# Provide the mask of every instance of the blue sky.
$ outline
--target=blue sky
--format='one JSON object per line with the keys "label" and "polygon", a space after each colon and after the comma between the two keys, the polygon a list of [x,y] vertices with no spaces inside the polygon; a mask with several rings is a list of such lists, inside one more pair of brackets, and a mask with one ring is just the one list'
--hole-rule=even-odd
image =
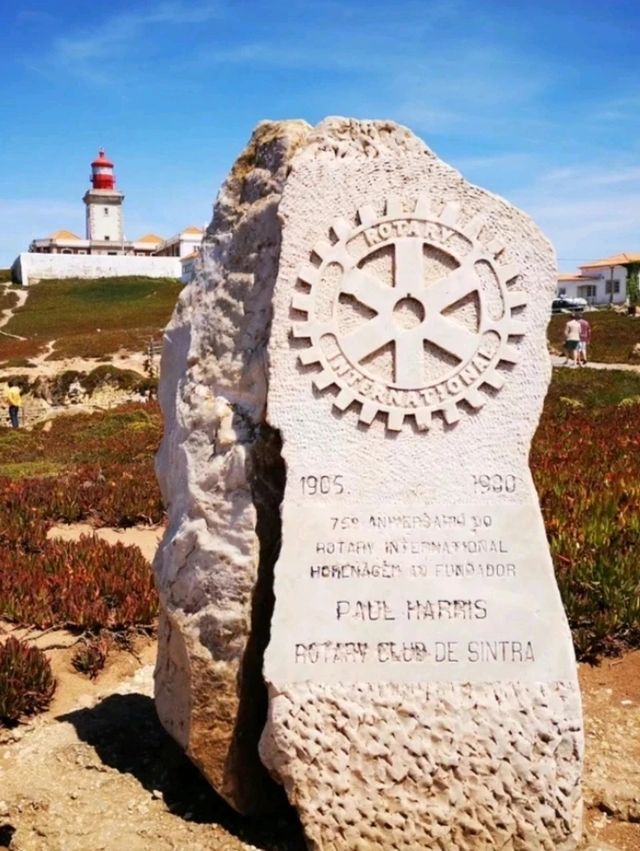
{"label": "blue sky", "polygon": [[8,264],[32,239],[62,227],[84,234],[82,195],[88,185],[89,164],[101,144],[115,162],[119,188],[125,192],[125,231],[128,239],[152,231],[168,237],[186,225],[208,223],[217,188],[259,119],[303,118],[312,123],[332,114],[394,119],[409,126],[468,179],[502,195],[528,211],[556,244],[561,270],[571,270],[578,262],[621,251],[640,251],[640,3],[636,0],[365,0],[179,0],[87,2],[83,0],[26,0],[1,6],[0,23],[3,38],[0,110],[0,266]]}

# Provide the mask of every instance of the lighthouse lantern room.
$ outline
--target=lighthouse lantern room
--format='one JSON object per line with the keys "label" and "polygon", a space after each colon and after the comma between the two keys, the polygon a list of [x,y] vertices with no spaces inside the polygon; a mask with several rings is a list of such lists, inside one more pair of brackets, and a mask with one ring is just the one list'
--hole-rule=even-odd
{"label": "lighthouse lantern room", "polygon": [[122,254],[124,238],[122,209],[124,194],[116,189],[113,162],[106,157],[104,149],[100,149],[97,157],[91,164],[91,187],[83,197],[86,207],[86,237],[91,243],[91,253]]}

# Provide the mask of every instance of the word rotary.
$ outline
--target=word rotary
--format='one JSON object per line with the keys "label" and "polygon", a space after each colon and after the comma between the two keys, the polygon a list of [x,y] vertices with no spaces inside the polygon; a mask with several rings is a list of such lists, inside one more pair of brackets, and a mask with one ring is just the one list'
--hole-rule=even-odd
{"label": "word rotary", "polygon": [[[460,420],[459,403],[463,402],[479,410],[490,397],[479,390],[483,383],[498,391],[504,383],[504,374],[497,369],[499,362],[517,363],[518,351],[508,340],[525,334],[525,324],[512,316],[514,310],[526,305],[526,293],[506,286],[519,274],[517,266],[497,262],[505,247],[494,239],[483,245],[478,238],[486,223],[481,215],[462,225],[458,223],[458,205],[448,202],[436,216],[427,197],[421,195],[409,213],[400,199],[387,199],[384,215],[378,216],[370,205],[358,209],[359,226],[338,218],[331,226],[335,241],[321,241],[312,251],[322,262],[305,266],[298,272],[298,285],[291,302],[292,311],[305,313],[307,319],[293,323],[292,337],[310,340],[310,346],[298,353],[301,364],[322,366],[312,380],[319,392],[337,386],[332,405],[343,411],[356,401],[360,404],[359,422],[369,426],[379,413],[386,415],[386,428],[399,432],[411,417],[420,430],[429,429],[434,411],[440,411],[448,425]],[[446,258],[445,265],[434,266],[433,257]],[[431,356],[429,375],[424,358]]]}

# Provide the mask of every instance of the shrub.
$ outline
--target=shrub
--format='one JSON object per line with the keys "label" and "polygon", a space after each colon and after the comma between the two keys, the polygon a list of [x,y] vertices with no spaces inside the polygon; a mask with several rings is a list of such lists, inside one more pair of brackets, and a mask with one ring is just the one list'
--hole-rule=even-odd
{"label": "shrub", "polygon": [[31,388],[30,379],[28,375],[24,374],[15,374],[7,377],[14,385],[18,386],[22,394],[25,394],[29,392]]}
{"label": "shrub", "polygon": [[42,651],[12,637],[0,645],[0,724],[16,724],[22,716],[35,714],[46,709],[52,698],[56,685],[49,661]]}
{"label": "shrub", "polygon": [[111,365],[101,365],[82,377],[80,382],[83,388],[88,394],[92,394],[95,390],[106,385],[118,389],[131,391],[137,389],[137,385],[144,380],[140,373],[130,370],[126,370],[120,369]]}
{"label": "shrub", "polygon": [[104,668],[110,647],[111,643],[108,635],[101,635],[96,637],[92,637],[83,641],[81,645],[74,653],[71,661],[75,670],[86,675],[91,679],[95,679],[100,671]]}
{"label": "shrub", "polygon": [[157,597],[150,568],[137,546],[111,545],[93,536],[82,536],[79,541],[46,540],[38,551],[7,548],[3,554],[3,562],[0,566],[0,616],[12,622],[44,628],[57,627],[94,631],[105,628],[122,629],[132,625],[151,625],[157,613]]}

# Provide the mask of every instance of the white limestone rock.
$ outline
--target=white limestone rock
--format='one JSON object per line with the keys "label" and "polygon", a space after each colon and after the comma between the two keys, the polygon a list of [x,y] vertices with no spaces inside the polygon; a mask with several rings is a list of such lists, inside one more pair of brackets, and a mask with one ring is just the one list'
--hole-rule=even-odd
{"label": "white limestone rock", "polygon": [[168,508],[169,526],[154,565],[162,604],[156,674],[156,705],[161,721],[226,801],[243,813],[270,810],[282,795],[258,759],[257,744],[266,713],[266,692],[261,675],[262,652],[267,639],[272,602],[271,576],[279,538],[278,508],[285,476],[277,436],[266,424],[266,349],[271,317],[271,301],[278,265],[280,234],[277,207],[292,155],[308,134],[307,124],[291,122],[260,124],[219,193],[196,280],[184,290],[165,336],[159,395],[165,421],[165,434],[157,461],[157,473]]}

